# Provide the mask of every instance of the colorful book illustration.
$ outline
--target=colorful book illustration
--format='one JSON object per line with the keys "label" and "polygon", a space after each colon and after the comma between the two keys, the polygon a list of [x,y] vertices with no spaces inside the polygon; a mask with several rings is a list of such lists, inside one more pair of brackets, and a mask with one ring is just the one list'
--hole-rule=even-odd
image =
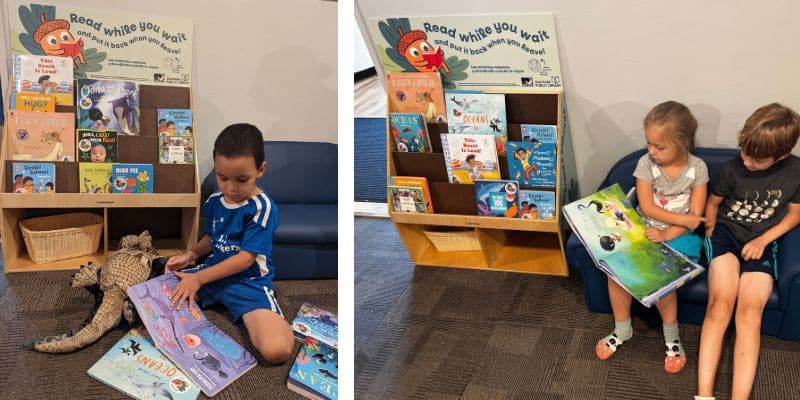
{"label": "colorful book illustration", "polygon": [[495,139],[493,135],[467,134],[441,134],[443,150],[448,177],[450,182],[468,184],[477,179],[492,180],[500,180],[500,174]]}
{"label": "colorful book illustration", "polygon": [[142,400],[157,399],[192,400],[197,398],[201,389],[193,382],[157,348],[146,329],[140,328],[131,330],[123,337],[86,372],[91,376],[99,381],[120,391],[133,398]]}
{"label": "colorful book illustration", "polygon": [[210,322],[196,304],[183,304],[179,310],[171,306],[168,296],[180,280],[174,273],[168,273],[128,288],[127,292],[158,348],[197,384],[206,395],[212,397],[257,364],[255,357],[221,330]]}
{"label": "colorful book illustration", "polygon": [[180,136],[193,136],[192,109],[158,109],[157,114],[157,135]]}
{"label": "colorful book illustration", "polygon": [[552,191],[538,190],[520,190],[518,199],[519,209],[519,217],[525,219],[552,220],[556,220],[555,201],[555,193]]}
{"label": "colorful book illustration", "polygon": [[51,163],[28,163],[12,162],[12,181],[14,193],[56,193],[55,182],[55,164]]}
{"label": "colorful book illustration", "polygon": [[425,201],[426,209],[428,213],[433,213],[434,211],[431,198],[429,184],[428,186],[427,178],[423,177],[399,176],[393,176],[389,178],[388,186],[413,187],[417,187],[422,189],[424,201]]}
{"label": "colorful book illustration", "polygon": [[519,191],[518,182],[510,180],[475,180],[474,185],[477,203],[477,215],[484,216],[495,216],[511,218],[516,218],[518,214],[517,196]]}
{"label": "colorful book illustration", "polygon": [[153,167],[151,164],[142,164],[116,163],[112,165],[112,173],[111,180],[113,193],[153,193],[153,182],[154,178]]}
{"label": "colorful book illustration", "polygon": [[159,135],[159,163],[164,164],[194,164],[194,137],[188,136],[177,136]]}
{"label": "colorful book illustration", "polygon": [[507,122],[505,104],[505,94],[470,93],[461,91],[453,92],[449,91],[444,94],[448,120],[448,132],[452,134],[490,134],[496,136],[496,143],[499,154],[505,154],[505,148],[504,144],[507,140]]}
{"label": "colorful book illustration", "polygon": [[73,61],[68,57],[19,54],[14,55],[12,75],[14,82],[12,89],[18,94],[24,92],[31,92],[43,94],[54,94],[57,105],[73,105]]}
{"label": "colorful book illustration", "polygon": [[78,83],[77,100],[77,129],[106,130],[111,130],[123,135],[140,135],[139,86],[136,82],[87,79],[79,79]]}
{"label": "colorful book illustration", "polygon": [[98,163],[109,162],[115,162],[117,159],[117,132],[112,130],[99,131],[84,129],[77,129],[77,153],[79,162],[94,162]]}
{"label": "colorful book illustration", "polygon": [[421,113],[427,122],[447,123],[441,78],[437,72],[394,72],[387,75],[387,92],[389,96],[389,111],[403,113]]}
{"label": "colorful book illustration", "polygon": [[395,212],[407,212],[426,213],[427,211],[424,194],[422,189],[418,187],[387,186],[388,196],[391,206],[391,210]]}
{"label": "colorful book illustration", "polygon": [[107,163],[79,162],[79,193],[112,193],[111,175],[112,175],[112,163]]}
{"label": "colorful book illustration", "polygon": [[13,160],[26,161],[75,161],[75,146],[74,115],[70,113],[59,113],[53,112],[47,113],[19,110],[8,110],[6,126],[9,137],[7,141],[9,158]]}
{"label": "colorful book illustration", "polygon": [[704,271],[703,267],[699,266],[665,244],[651,242],[646,236],[647,227],[617,183],[600,191],[564,206],[563,213],[572,229],[581,241],[598,267],[646,307],[650,307],[658,301]]}
{"label": "colorful book illustration", "polygon": [[307,337],[292,366],[287,379],[287,388],[311,399],[330,400],[338,399],[338,350],[324,343],[316,340],[312,337]]}
{"label": "colorful book illustration", "polygon": [[431,153],[432,151],[425,121],[422,114],[406,113],[389,113],[389,118],[388,120],[390,129],[395,145],[396,150],[402,152],[412,152]]}
{"label": "colorful book illustration", "polygon": [[532,186],[550,188],[554,188],[556,179],[555,173],[557,162],[555,155],[555,145],[545,144],[534,142],[524,142],[510,141],[506,143],[507,150],[506,157],[508,165],[509,174],[509,178],[518,181],[521,186]]}
{"label": "colorful book illustration", "polygon": [[311,337],[324,343],[331,347],[338,348],[338,321],[336,315],[309,303],[304,302],[297,314],[292,322],[292,327],[295,338],[302,343],[306,338]]}
{"label": "colorful book illustration", "polygon": [[30,92],[21,92],[15,94],[15,98],[14,105],[16,110],[43,112],[54,112],[56,103],[55,96],[54,94],[42,94]]}

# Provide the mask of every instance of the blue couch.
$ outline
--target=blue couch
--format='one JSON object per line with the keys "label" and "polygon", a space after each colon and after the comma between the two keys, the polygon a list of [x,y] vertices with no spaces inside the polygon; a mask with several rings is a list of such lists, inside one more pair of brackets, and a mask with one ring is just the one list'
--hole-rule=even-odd
{"label": "blue couch", "polygon": [[[281,141],[265,141],[264,146],[267,169],[263,176],[257,180],[257,185],[268,193],[278,208],[279,226],[273,238],[273,258],[276,268],[276,279],[321,279],[337,277],[338,233],[337,229],[338,169],[337,146],[333,143]],[[218,188],[213,170],[202,182],[201,193],[203,203]],[[200,217],[200,237],[204,234],[205,216]]]}
{"label": "blue couch", "polygon": [[[779,239],[779,276],[764,311],[762,323],[762,333],[788,340],[800,340],[800,228],[796,228]],[[573,233],[568,239],[566,246],[566,256],[571,269],[578,272],[583,283],[583,290],[588,310],[610,314],[611,310],[608,295],[606,275],[597,269],[580,240]],[[701,324],[705,315],[707,299],[707,273],[704,273],[692,280],[678,290],[678,317],[681,322]],[[613,166],[600,186],[600,189],[618,182],[625,192],[635,185],[635,179],[632,175],[638,160],[647,151],[638,150],[622,158]],[[716,177],[724,163],[737,155],[738,149],[696,148],[694,154],[703,159],[708,165],[710,178],[709,187],[710,192]],[[634,301],[632,312],[639,315],[651,313],[657,314],[655,307],[648,309]]]}

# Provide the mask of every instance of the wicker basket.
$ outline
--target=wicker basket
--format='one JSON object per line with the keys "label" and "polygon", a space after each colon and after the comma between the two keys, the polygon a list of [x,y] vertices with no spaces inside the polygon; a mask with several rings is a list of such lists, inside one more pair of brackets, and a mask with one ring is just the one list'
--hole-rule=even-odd
{"label": "wicker basket", "polygon": [[424,230],[423,232],[436,248],[439,252],[462,251],[476,251],[481,249],[480,243],[477,238],[476,233],[474,229],[467,230],[445,231]]}
{"label": "wicker basket", "polygon": [[40,263],[71,258],[92,254],[98,250],[103,227],[103,217],[92,213],[72,213],[33,218],[20,221],[19,224],[29,256],[34,263]]}

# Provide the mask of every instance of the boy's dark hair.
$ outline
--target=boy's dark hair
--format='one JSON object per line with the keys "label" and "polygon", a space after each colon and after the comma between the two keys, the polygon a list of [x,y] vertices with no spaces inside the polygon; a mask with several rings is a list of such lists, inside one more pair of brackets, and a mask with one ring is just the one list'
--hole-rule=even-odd
{"label": "boy's dark hair", "polygon": [[472,160],[475,160],[476,158],[475,154],[469,154],[465,159],[466,162],[468,162]]}
{"label": "boy's dark hair", "polygon": [[742,129],[738,135],[738,145],[746,155],[756,158],[772,158],[777,159],[791,152],[798,140],[800,133],[800,116],[790,108],[777,103],[773,103],[761,107],[748,117]]}
{"label": "boy's dark hair", "polygon": [[159,119],[158,121],[159,125],[161,122],[166,122],[166,119],[162,118],[163,119]]}
{"label": "boy's dark hair", "polygon": [[215,141],[212,153],[212,157],[219,155],[229,158],[241,156],[253,156],[257,168],[260,168],[264,160],[263,136],[259,129],[253,125],[245,123],[239,123],[230,125],[223,129]]}
{"label": "boy's dark hair", "polygon": [[23,178],[23,183],[28,182],[28,181],[33,182],[33,178],[28,176],[27,176]]}
{"label": "boy's dark hair", "polygon": [[50,77],[50,75],[43,75],[39,77],[38,82],[40,84],[45,81],[49,81]]}
{"label": "boy's dark hair", "polygon": [[644,129],[651,125],[666,125],[672,128],[666,132],[671,136],[668,139],[676,144],[685,155],[693,151],[696,131],[698,126],[698,122],[692,114],[688,107],[681,103],[674,101],[667,101],[653,107],[648,113],[644,119]]}
{"label": "boy's dark hair", "polygon": [[48,187],[52,189],[54,188],[54,184],[51,182],[47,182],[45,185],[45,187]]}
{"label": "boy's dark hair", "polygon": [[166,126],[169,127],[170,125],[175,126],[175,125],[174,121],[167,121]]}
{"label": "boy's dark hair", "polygon": [[17,174],[14,176],[14,180],[16,180],[17,178],[21,178],[24,176],[21,174]]}

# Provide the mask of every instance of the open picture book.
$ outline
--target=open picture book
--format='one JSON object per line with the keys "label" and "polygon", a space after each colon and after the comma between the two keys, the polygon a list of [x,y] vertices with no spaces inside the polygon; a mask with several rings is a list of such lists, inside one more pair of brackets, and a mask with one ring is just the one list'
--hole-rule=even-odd
{"label": "open picture book", "polygon": [[617,183],[600,191],[564,206],[563,213],[572,230],[581,241],[597,266],[645,306],[649,307],[664,297],[704,271],[704,269],[667,245],[650,241],[646,236],[646,225]]}

